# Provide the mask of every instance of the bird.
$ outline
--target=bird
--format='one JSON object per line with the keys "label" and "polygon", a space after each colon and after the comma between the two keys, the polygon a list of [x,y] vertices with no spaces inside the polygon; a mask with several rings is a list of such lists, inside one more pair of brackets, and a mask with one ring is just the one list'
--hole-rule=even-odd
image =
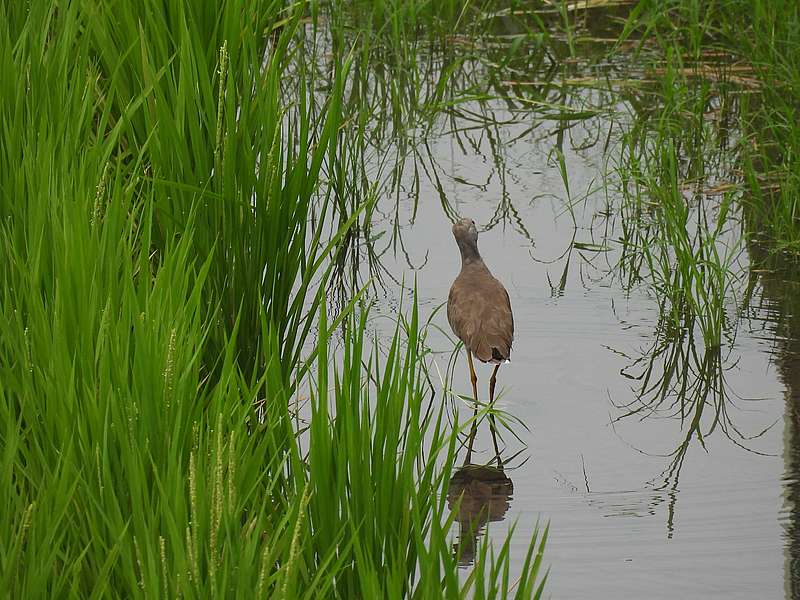
{"label": "bird", "polygon": [[[502,283],[493,276],[480,255],[477,244],[478,232],[474,220],[462,217],[451,228],[461,256],[461,270],[450,288],[447,305],[447,317],[453,332],[463,342],[466,349],[475,406],[475,416],[477,416],[477,378],[473,361],[473,354],[480,362],[495,364],[489,383],[489,405],[493,404],[497,373],[501,364],[509,362],[514,338],[514,320],[509,295]],[[500,457],[494,430],[494,416],[490,413],[495,450],[499,463]]]}

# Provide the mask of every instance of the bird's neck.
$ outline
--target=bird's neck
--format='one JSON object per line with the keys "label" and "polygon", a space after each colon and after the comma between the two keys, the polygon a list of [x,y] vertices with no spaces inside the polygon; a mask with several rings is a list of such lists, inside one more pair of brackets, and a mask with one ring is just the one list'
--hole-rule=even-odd
{"label": "bird's neck", "polygon": [[462,268],[469,265],[478,264],[483,264],[483,261],[478,250],[477,245],[464,240],[459,240],[458,244],[460,250],[462,261]]}

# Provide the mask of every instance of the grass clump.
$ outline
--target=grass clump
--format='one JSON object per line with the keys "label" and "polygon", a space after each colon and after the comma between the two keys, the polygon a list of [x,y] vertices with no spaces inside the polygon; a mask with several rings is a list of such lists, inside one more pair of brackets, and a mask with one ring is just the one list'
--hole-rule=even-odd
{"label": "grass clump", "polygon": [[743,281],[737,262],[742,250],[741,244],[731,232],[732,193],[709,197],[702,192],[694,193],[685,189],[679,173],[679,154],[672,140],[662,140],[640,153],[641,147],[634,145],[627,150],[640,156],[617,172],[622,178],[623,201],[621,215],[621,253],[619,261],[619,270],[628,287],[643,282],[650,288],[659,302],[660,316],[659,322],[666,337],[679,337],[698,328],[705,348],[720,348],[728,328],[731,312],[736,310],[735,301]]}
{"label": "grass clump", "polygon": [[683,70],[681,58],[668,54],[663,73],[664,79],[656,89],[648,93],[655,105],[637,114],[623,136],[614,173],[620,193],[619,224],[621,252],[617,268],[627,289],[643,282],[658,300],[660,312],[659,322],[667,338],[677,338],[698,328],[704,348],[719,348],[723,343],[743,280],[739,259],[743,249],[739,233],[739,212],[735,199],[741,195],[729,183],[733,161],[723,156],[709,159],[718,149],[729,145],[725,124],[711,116],[729,101],[728,95],[710,88],[706,82],[690,82]]}
{"label": "grass clump", "polygon": [[[0,6],[0,67],[6,75],[0,91],[0,404],[0,587],[13,597],[426,597],[511,595],[508,551],[494,555],[486,542],[472,574],[461,579],[451,545],[444,490],[450,475],[456,438],[426,401],[423,343],[414,308],[408,326],[396,328],[386,356],[364,347],[368,311],[356,311],[353,299],[328,323],[324,293],[337,248],[362,206],[342,215],[335,197],[332,161],[341,160],[342,98],[350,71],[346,60],[337,70],[323,103],[317,104],[302,85],[288,102],[281,87],[302,45],[297,39],[305,6],[229,1],[214,7],[189,2],[145,3],[137,8],[93,2],[10,4]],[[534,539],[516,597],[540,595],[540,545]],[[302,389],[310,392],[311,424],[303,430],[294,405]],[[328,355],[328,339],[342,326],[342,357],[335,361]]]}
{"label": "grass clump", "polygon": [[745,266],[740,260],[746,242],[766,244],[771,249],[792,252],[797,232],[794,217],[797,192],[795,147],[800,135],[786,117],[798,102],[796,58],[800,44],[797,34],[798,12],[795,3],[738,2],[706,3],[680,0],[666,3],[642,2],[631,8],[615,49],[636,39],[637,56],[645,63],[644,73],[653,84],[643,85],[634,103],[633,119],[624,136],[616,171],[622,185],[621,236],[623,255],[620,265],[626,282],[647,281],[658,297],[664,320],[676,334],[698,326],[706,348],[721,347],[726,336],[732,342],[732,325],[743,288]]}
{"label": "grass clump", "polygon": [[753,2],[740,0],[707,3],[690,0],[675,0],[669,3],[642,1],[630,14],[622,38],[641,36],[639,47],[654,46],[682,60],[685,74],[718,90],[726,88],[735,91],[736,103],[733,127],[737,135],[737,158],[736,182],[741,183],[746,195],[741,204],[745,211],[747,236],[763,242],[774,251],[797,255],[800,227],[797,212],[800,134],[795,116],[800,97],[800,9],[796,2],[758,0]]}
{"label": "grass clump", "polygon": [[[797,147],[800,135],[792,117],[798,104],[799,14],[797,3],[730,0],[710,3],[685,0],[654,2],[645,0],[632,5],[613,51],[632,44],[635,57],[643,62],[642,81],[626,98],[632,108],[615,166],[622,199],[618,207],[621,255],[616,271],[629,289],[641,283],[656,297],[660,311],[651,343],[622,373],[632,382],[633,400],[615,403],[618,421],[662,416],[681,421],[681,434],[665,470],[651,482],[659,489],[678,490],[681,467],[694,439],[705,449],[707,438],[718,429],[735,445],[760,455],[755,443],[776,423],[765,423],[763,429],[746,433],[735,424],[736,397],[725,377],[738,363],[734,345],[738,325],[753,295],[759,271],[767,264],[774,268],[777,254],[794,263],[799,230],[795,216],[797,196]],[[668,508],[668,528],[671,534],[675,509],[673,501]],[[766,298],[772,293],[765,282],[763,292]]]}

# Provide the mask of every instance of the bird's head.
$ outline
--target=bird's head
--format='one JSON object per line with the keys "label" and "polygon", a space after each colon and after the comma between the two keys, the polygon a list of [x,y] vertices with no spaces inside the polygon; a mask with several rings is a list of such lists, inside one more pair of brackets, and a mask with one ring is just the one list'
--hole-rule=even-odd
{"label": "bird's head", "polygon": [[452,228],[453,234],[457,242],[461,245],[461,242],[465,242],[472,246],[477,247],[478,232],[474,220],[467,218],[462,218],[455,223]]}
{"label": "bird's head", "polygon": [[452,231],[460,251],[462,259],[462,266],[477,261],[481,260],[477,245],[478,233],[474,220],[467,218],[462,218],[453,225]]}

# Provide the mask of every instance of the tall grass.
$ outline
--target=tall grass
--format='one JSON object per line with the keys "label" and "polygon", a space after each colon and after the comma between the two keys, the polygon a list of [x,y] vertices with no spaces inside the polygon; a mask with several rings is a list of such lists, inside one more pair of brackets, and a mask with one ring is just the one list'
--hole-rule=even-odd
{"label": "tall grass", "polygon": [[698,328],[705,348],[717,349],[722,345],[731,320],[737,309],[736,300],[744,283],[737,261],[742,249],[740,240],[729,230],[736,225],[732,215],[733,194],[729,193],[708,196],[702,191],[695,193],[685,190],[679,163],[681,159],[673,139],[668,136],[646,141],[641,145],[628,138],[626,152],[631,160],[618,169],[622,186],[620,272],[628,287],[644,281],[658,301],[661,315],[660,322],[667,337],[680,337]]}
{"label": "tall grass", "polygon": [[[141,109],[128,119],[121,136],[134,149],[146,148],[145,173],[163,195],[157,207],[155,241],[158,248],[171,237],[182,233],[192,208],[196,230],[193,236],[198,254],[212,256],[208,285],[219,305],[218,327],[210,335],[216,352],[238,318],[240,326],[239,359],[249,371],[255,367],[265,339],[274,336],[280,361],[288,373],[296,363],[310,323],[303,317],[309,289],[325,255],[322,237],[327,203],[312,208],[312,195],[317,193],[323,162],[335,153],[341,119],[341,88],[347,65],[337,71],[331,92],[318,116],[301,79],[291,104],[284,105],[280,88],[288,63],[299,49],[291,43],[302,9],[282,11],[282,3],[271,1],[244,5],[224,3],[219,13],[176,1],[164,11],[157,4],[146,9],[144,22],[133,12],[118,15],[110,6],[100,5],[85,16],[95,58],[109,82],[109,111],[121,115],[137,89],[153,85]],[[273,35],[274,45],[265,49],[265,35],[281,22],[283,35]],[[110,21],[117,36],[108,35]]]}
{"label": "tall grass", "polygon": [[[798,178],[797,146],[800,135],[793,116],[800,101],[800,9],[796,2],[671,0],[665,3],[642,0],[632,5],[612,54],[632,43],[646,80],[624,98],[633,109],[613,164],[621,196],[618,208],[621,256],[616,268],[627,288],[643,284],[657,302],[660,310],[651,345],[622,372],[632,381],[634,400],[614,403],[619,412],[615,420],[664,416],[681,421],[681,433],[666,469],[651,483],[660,489],[678,490],[681,467],[694,439],[705,449],[707,438],[720,429],[732,443],[755,453],[755,442],[775,424],[765,423],[763,430],[740,431],[732,413],[736,398],[726,383],[726,372],[738,363],[734,345],[737,328],[763,263],[797,262],[798,221],[796,217]],[[671,530],[675,500],[668,507],[668,523]]]}
{"label": "tall grass", "polygon": [[[644,280],[651,286],[667,319],[661,319],[678,337],[698,326],[705,348],[718,348],[727,340],[730,344],[745,285],[745,266],[739,257],[744,247],[744,234],[764,236],[777,242],[779,221],[766,214],[787,209],[766,199],[761,190],[766,175],[755,173],[756,163],[763,167],[766,162],[753,159],[753,149],[768,143],[765,132],[752,129],[765,100],[767,72],[756,60],[756,46],[763,49],[764,39],[739,36],[738,27],[760,29],[768,25],[757,19],[754,25],[740,20],[759,6],[736,2],[706,4],[687,1],[664,3],[640,2],[632,10],[618,41],[639,37],[638,48],[649,50],[639,54],[647,76],[656,83],[643,88],[634,102],[635,112],[625,134],[615,169],[621,183],[623,201],[620,215],[622,249],[621,272],[629,285]],[[788,4],[782,12],[771,13],[769,19],[790,18]],[[781,189],[791,189],[792,182],[783,178]],[[753,226],[760,217],[773,223]]]}
{"label": "tall grass", "polygon": [[[339,245],[363,206],[341,210],[331,174],[342,155],[342,97],[350,71],[346,59],[337,69],[321,106],[300,81],[291,98],[283,91],[292,61],[303,48],[298,33],[306,6],[273,2],[144,2],[138,6],[78,1],[0,5],[0,136],[0,491],[0,588],[13,597],[413,597],[539,595],[541,546],[534,538],[518,587],[510,590],[508,540],[497,555],[485,544],[470,575],[458,577],[458,557],[452,553],[445,495],[456,443],[423,383],[424,351],[414,307],[407,325],[397,328],[385,354],[364,347],[368,311],[355,311],[353,300],[328,321],[324,287]],[[295,406],[301,388],[311,391],[311,428],[298,431]],[[343,326],[343,357],[329,357],[327,339]]]}
{"label": "tall grass", "polygon": [[742,205],[746,211],[747,235],[758,238],[774,250],[796,255],[800,238],[800,224],[796,217],[800,166],[798,162],[800,138],[796,115],[800,94],[800,6],[791,0],[757,1],[730,0],[709,3],[692,0],[675,0],[663,3],[643,0],[632,11],[621,38],[641,37],[640,47],[652,44],[682,60],[685,71],[696,78],[705,79],[716,88],[744,86],[737,108],[736,129],[741,133],[738,151],[740,178],[749,196]]}

